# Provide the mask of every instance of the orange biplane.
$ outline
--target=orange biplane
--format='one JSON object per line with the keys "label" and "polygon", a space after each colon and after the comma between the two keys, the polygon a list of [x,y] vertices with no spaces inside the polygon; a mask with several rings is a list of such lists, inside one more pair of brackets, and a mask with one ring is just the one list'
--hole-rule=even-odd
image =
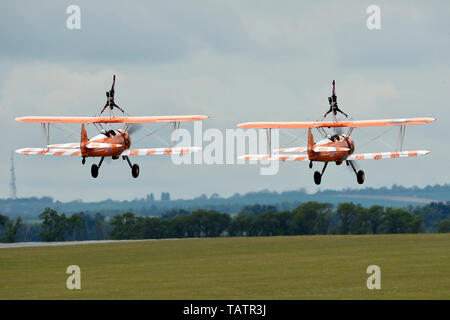
{"label": "orange biplane", "polygon": [[[286,122],[253,122],[241,123],[237,125],[240,128],[250,128],[265,129],[269,132],[267,132],[270,154],[252,155],[246,155],[240,156],[241,159],[248,160],[298,161],[309,161],[309,168],[312,168],[314,162],[325,162],[321,172],[315,171],[314,176],[314,180],[317,185],[321,184],[321,179],[329,162],[334,162],[338,165],[345,161],[347,166],[350,166],[356,175],[358,184],[362,184],[365,179],[365,174],[363,170],[357,170],[354,161],[357,160],[380,159],[390,159],[404,157],[414,157],[431,153],[427,150],[409,151],[401,151],[402,147],[406,125],[415,125],[422,124],[434,121],[434,118],[385,119],[381,120],[337,121],[335,117],[335,121]],[[354,128],[363,127],[376,127],[378,126],[400,126],[400,147],[398,151],[394,152],[364,153],[354,154],[355,148],[355,142],[349,137]],[[283,148],[272,150],[270,140],[271,134],[270,129],[297,129],[300,128],[308,129],[308,133],[307,146],[288,148]],[[332,128],[341,129],[344,127],[350,128],[347,134],[338,133],[333,135],[326,134],[325,128]],[[318,130],[325,136],[322,140],[315,142],[311,131],[314,127]]]}
{"label": "orange biplane", "polygon": [[[28,123],[41,123],[47,146],[40,148],[24,148],[16,150],[17,153],[28,155],[74,156],[78,156],[82,157],[82,164],[85,164],[87,157],[101,157],[99,164],[92,164],[91,169],[91,173],[92,177],[96,178],[100,167],[106,157],[110,157],[115,160],[121,157],[129,163],[133,177],[137,178],[140,170],[138,164],[132,164],[129,159],[129,156],[147,155],[159,155],[184,154],[201,151],[200,147],[182,147],[130,149],[131,144],[130,133],[131,124],[144,123],[173,123],[174,131],[178,128],[180,122],[194,121],[207,119],[209,116],[199,115],[151,116],[124,116],[116,117],[111,113],[110,116],[80,117],[54,116],[37,116],[17,117],[16,121]],[[49,125],[63,123],[82,124],[81,129],[81,142],[58,144],[49,144]],[[88,139],[84,124],[92,124],[100,131],[99,134],[90,139]],[[102,125],[107,123],[124,124],[122,129],[107,130],[103,129]],[[111,103],[111,112],[115,104],[113,99]],[[111,90],[114,91],[114,82]]]}

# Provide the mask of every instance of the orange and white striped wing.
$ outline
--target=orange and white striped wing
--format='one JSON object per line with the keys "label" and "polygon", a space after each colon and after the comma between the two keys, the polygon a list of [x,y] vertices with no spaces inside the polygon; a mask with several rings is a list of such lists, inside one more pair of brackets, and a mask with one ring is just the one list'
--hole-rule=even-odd
{"label": "orange and white striped wing", "polygon": [[307,151],[307,147],[291,147],[289,148],[285,148],[275,149],[271,151],[274,153],[296,153],[294,152],[300,153],[305,152]]}
{"label": "orange and white striped wing", "polygon": [[75,142],[73,143],[55,144],[47,145],[47,148],[51,148],[68,149],[75,149],[80,148],[80,144],[79,142]]}
{"label": "orange and white striped wing", "polygon": [[306,155],[294,154],[274,154],[270,155],[268,154],[265,154],[261,155],[244,155],[239,157],[239,159],[252,161],[253,160],[261,160],[280,161],[303,161],[308,160],[308,156]]}
{"label": "orange and white striped wing", "polygon": [[[331,152],[342,151],[346,151],[350,150],[349,148],[335,147],[319,146],[315,146],[313,149],[314,152]],[[290,148],[282,148],[273,150],[274,153],[300,153],[305,152],[307,151],[307,147],[294,147]]]}
{"label": "orange and white striped wing", "polygon": [[202,150],[202,148],[198,147],[178,147],[174,148],[156,148],[134,149],[130,149],[125,151],[120,155],[127,156],[138,156],[159,155],[183,154],[193,153],[194,152],[198,152]]}
{"label": "orange and white striped wing", "polygon": [[392,152],[370,153],[354,154],[349,156],[346,160],[367,160],[376,159],[374,160],[383,159],[389,159],[405,157],[415,157],[428,154],[431,151],[423,150],[419,150],[417,151],[410,151]]}
{"label": "orange and white striped wing", "polygon": [[15,152],[27,155],[42,155],[61,156],[78,156],[82,155],[80,149],[55,148],[22,148],[24,149],[19,149]]}

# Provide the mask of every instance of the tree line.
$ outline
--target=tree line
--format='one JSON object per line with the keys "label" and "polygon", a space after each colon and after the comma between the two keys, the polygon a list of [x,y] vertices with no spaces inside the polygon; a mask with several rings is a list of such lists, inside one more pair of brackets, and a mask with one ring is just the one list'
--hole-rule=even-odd
{"label": "tree line", "polygon": [[260,236],[330,234],[390,234],[399,233],[450,232],[450,204],[436,203],[421,207],[397,208],[378,206],[365,207],[351,203],[342,203],[337,206],[328,203],[306,202],[291,210],[278,211],[275,206],[256,205],[245,207],[236,215],[201,209],[191,212],[184,210],[169,210],[160,217],[151,217],[139,216],[129,212],[106,218],[100,214],[93,215],[78,213],[67,216],[47,207],[39,216],[40,223],[23,223],[20,217],[11,221],[7,216],[0,215],[0,242],[27,241],[55,241],[121,239],[151,239],[174,238],[205,237]]}

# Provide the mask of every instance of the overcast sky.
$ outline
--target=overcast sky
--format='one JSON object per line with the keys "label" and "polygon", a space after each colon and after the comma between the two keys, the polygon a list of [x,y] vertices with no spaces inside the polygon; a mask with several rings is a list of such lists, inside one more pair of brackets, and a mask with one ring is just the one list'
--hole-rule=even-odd
{"label": "overcast sky", "polygon": [[[431,154],[424,157],[376,161],[360,161],[358,166],[366,172],[365,187],[429,185],[449,183],[449,109],[450,3],[446,1],[411,2],[405,1],[234,1],[1,1],[0,6],[0,110],[2,136],[0,199],[9,197],[10,151],[21,147],[41,147],[40,125],[14,122],[14,117],[30,115],[94,115],[104,104],[113,73],[117,75],[116,102],[132,115],[206,114],[211,118],[203,122],[203,128],[235,128],[237,123],[251,121],[296,121],[320,119],[328,107],[331,80],[336,79],[338,100],[342,109],[354,119],[374,119],[402,117],[435,117],[437,122],[407,128],[404,150],[431,150]],[[311,192],[318,190],[307,162],[281,163],[279,173],[273,176],[260,176],[258,165],[173,165],[169,157],[133,157],[142,169],[139,178],[133,179],[127,164],[123,160],[106,162],[101,168],[97,180],[90,177],[90,159],[84,167],[78,157],[61,157],[27,156],[15,154],[17,196],[50,196],[63,201],[81,199],[86,201],[139,198],[153,192],[158,199],[161,192],[169,191],[173,198],[190,198],[203,194],[218,193],[223,196],[265,189],[281,191],[303,188]],[[366,144],[388,128],[365,128],[353,131],[357,152],[394,151],[399,131],[394,128],[372,143]],[[360,188],[353,173],[345,167],[330,165],[322,180],[321,189]],[[79,125],[51,129],[51,143],[79,141]],[[68,30],[66,9],[71,3],[81,7],[81,30]],[[368,5],[377,4],[381,10],[381,30],[369,30],[366,25]],[[154,147],[165,146],[161,138],[149,137],[139,141],[137,147]],[[294,135],[304,137],[304,130],[280,133],[282,146],[289,145]],[[171,130],[162,129],[159,133],[167,141]],[[137,141],[148,132],[141,130],[132,139]],[[92,127],[87,130],[90,137],[97,133]],[[147,124],[146,129],[153,130],[159,126]],[[192,129],[192,124],[182,124],[184,128]],[[298,141],[290,146],[304,145]]]}

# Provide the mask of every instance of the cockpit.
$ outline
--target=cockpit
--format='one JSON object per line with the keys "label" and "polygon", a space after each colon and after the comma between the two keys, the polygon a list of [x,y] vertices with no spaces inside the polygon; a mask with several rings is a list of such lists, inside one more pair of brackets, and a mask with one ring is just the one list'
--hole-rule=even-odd
{"label": "cockpit", "polygon": [[338,134],[334,134],[336,135],[327,135],[327,138],[331,141],[333,142],[342,141],[345,139],[342,135]]}
{"label": "cockpit", "polygon": [[106,131],[104,128],[101,132],[101,134],[107,137],[116,136],[116,132],[113,130]]}

